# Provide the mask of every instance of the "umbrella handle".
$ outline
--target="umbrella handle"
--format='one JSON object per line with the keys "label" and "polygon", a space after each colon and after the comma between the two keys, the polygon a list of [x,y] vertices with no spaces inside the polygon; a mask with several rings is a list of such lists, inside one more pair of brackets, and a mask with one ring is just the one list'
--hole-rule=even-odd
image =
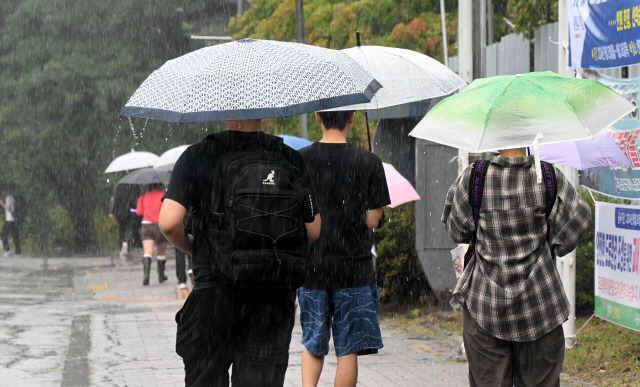
{"label": "umbrella handle", "polygon": [[370,153],[372,151],[372,147],[371,142],[369,125],[368,118],[368,114],[367,110],[364,110],[365,116],[366,126],[367,130],[368,144]]}
{"label": "umbrella handle", "polygon": [[542,133],[538,133],[535,137],[533,144],[534,152],[534,156],[536,171],[537,183],[540,184],[542,183],[542,173],[539,152],[539,139],[544,137]]}

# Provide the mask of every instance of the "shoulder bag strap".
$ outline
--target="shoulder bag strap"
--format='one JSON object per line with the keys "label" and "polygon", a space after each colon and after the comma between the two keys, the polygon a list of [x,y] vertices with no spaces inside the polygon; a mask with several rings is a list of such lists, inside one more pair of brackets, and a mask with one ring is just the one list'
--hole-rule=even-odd
{"label": "shoulder bag strap", "polygon": [[557,193],[557,183],[555,171],[554,166],[550,163],[541,161],[541,165],[545,186],[546,208],[546,214],[547,220],[555,203]]}
{"label": "shoulder bag strap", "polygon": [[464,259],[465,267],[475,252],[476,239],[479,217],[480,209],[481,205],[486,173],[489,165],[489,160],[478,160],[472,167],[469,183],[469,197],[472,208],[473,217],[475,228],[471,238],[470,244]]}

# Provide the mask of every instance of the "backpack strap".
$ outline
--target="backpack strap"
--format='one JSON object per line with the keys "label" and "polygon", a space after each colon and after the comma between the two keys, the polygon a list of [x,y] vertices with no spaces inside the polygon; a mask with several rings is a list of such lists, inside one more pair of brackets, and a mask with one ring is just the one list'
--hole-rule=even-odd
{"label": "backpack strap", "polygon": [[546,207],[546,216],[548,220],[552,209],[555,203],[556,198],[557,194],[557,180],[554,166],[547,162],[541,160],[541,168],[543,173],[543,177],[545,185]]}
{"label": "backpack strap", "polygon": [[475,228],[472,235],[468,250],[464,258],[464,265],[466,266],[468,262],[473,255],[475,251],[476,238],[479,218],[480,209],[481,205],[486,173],[490,163],[489,160],[480,160],[473,164],[469,180],[469,196],[472,209],[473,217]]}

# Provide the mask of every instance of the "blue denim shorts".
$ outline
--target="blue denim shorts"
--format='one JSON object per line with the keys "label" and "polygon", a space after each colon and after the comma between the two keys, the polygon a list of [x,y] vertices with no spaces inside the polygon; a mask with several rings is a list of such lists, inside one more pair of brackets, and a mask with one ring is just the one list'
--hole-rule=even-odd
{"label": "blue denim shorts", "polygon": [[383,346],[378,318],[380,302],[377,285],[371,285],[363,287],[334,290],[325,290],[309,289],[302,287],[298,289],[299,304],[301,312],[300,317],[302,328],[302,343],[308,351],[317,356],[326,356],[329,351],[329,340],[332,331],[336,356],[343,356],[355,353],[360,355],[377,353]]}

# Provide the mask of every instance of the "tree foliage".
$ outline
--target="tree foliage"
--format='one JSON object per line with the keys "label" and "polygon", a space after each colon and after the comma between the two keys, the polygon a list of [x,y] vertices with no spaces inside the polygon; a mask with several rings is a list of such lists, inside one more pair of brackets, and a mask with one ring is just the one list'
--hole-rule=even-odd
{"label": "tree foliage", "polygon": [[507,13],[515,25],[514,32],[522,33],[529,38],[533,37],[533,31],[542,25],[556,21],[558,17],[558,4],[557,0],[509,0],[507,7]]}
{"label": "tree foliage", "polygon": [[[67,212],[70,230],[70,250],[77,252],[91,252],[97,249],[94,222],[96,206],[104,208],[111,189],[103,172],[108,163],[116,156],[136,146],[131,135],[128,122],[119,119],[118,114],[127,99],[152,70],[189,49],[181,12],[176,12],[177,2],[172,0],[105,1],[95,0],[14,0],[3,3],[0,22],[0,99],[4,102],[0,109],[0,154],[0,180],[15,182],[21,186],[29,201],[31,220],[29,231],[38,236],[40,245],[44,244],[55,217],[51,212],[58,204]],[[143,140],[138,149],[158,152],[168,149],[173,130],[166,125],[150,123],[143,134]],[[176,138],[176,146],[183,140]]]}
{"label": "tree foliage", "polygon": [[[304,33],[306,43],[336,49],[342,49],[356,46],[356,31],[361,32],[362,45],[379,45],[403,48],[418,51],[442,61],[442,42],[441,33],[440,2],[435,0],[317,0],[304,2]],[[249,0],[250,8],[242,15],[232,18],[229,24],[228,31],[235,39],[248,38],[296,41],[295,20],[295,0]],[[447,32],[449,47],[449,55],[454,55],[457,30],[457,25],[454,12],[457,8],[457,0],[446,0]],[[298,120],[294,118],[266,123],[267,130],[294,135],[298,135]],[[363,145],[367,144],[366,125],[362,114],[357,114],[350,140]],[[318,140],[321,134],[320,129],[315,123],[314,115],[308,115],[309,139]]]}

